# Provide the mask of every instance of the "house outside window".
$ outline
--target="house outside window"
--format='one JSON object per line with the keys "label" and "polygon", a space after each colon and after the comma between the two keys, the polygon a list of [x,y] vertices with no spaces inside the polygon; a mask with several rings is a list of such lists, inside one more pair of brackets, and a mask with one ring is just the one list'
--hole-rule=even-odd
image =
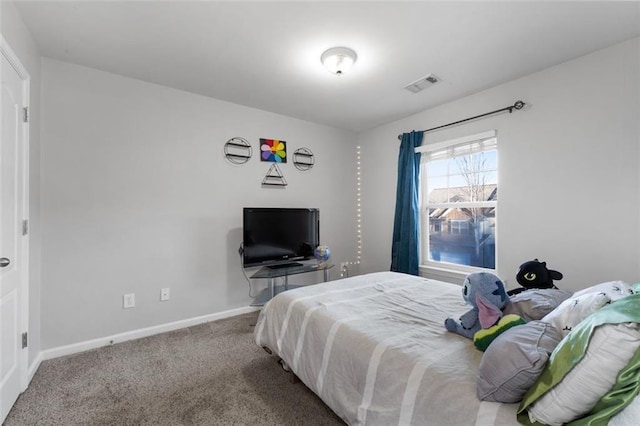
{"label": "house outside window", "polygon": [[461,271],[472,271],[478,268],[494,270],[496,266],[496,238],[498,181],[497,140],[495,130],[480,134],[445,142],[420,147],[415,150],[422,152],[421,189],[421,265]]}

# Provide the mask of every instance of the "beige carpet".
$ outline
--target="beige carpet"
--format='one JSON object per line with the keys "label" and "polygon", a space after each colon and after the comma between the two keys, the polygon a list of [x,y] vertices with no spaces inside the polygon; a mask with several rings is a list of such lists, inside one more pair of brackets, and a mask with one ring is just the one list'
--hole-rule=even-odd
{"label": "beige carpet", "polygon": [[289,375],[281,369],[274,358],[256,346],[253,340],[253,327],[258,313],[252,313],[94,350],[43,362],[26,392],[21,395],[5,422],[6,426],[21,425],[251,425],[259,424],[280,425],[339,425],[344,423],[300,382],[292,383]]}

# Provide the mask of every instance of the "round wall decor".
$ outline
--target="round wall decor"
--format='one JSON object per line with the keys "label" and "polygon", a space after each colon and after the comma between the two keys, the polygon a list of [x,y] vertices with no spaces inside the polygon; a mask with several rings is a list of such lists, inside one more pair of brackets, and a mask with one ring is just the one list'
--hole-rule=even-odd
{"label": "round wall decor", "polygon": [[301,171],[308,171],[313,167],[314,163],[314,154],[307,148],[299,148],[294,152],[293,159],[294,166]]}
{"label": "round wall decor", "polygon": [[224,147],[224,151],[226,159],[230,162],[234,164],[243,164],[249,161],[252,155],[252,147],[250,143],[245,139],[240,137],[233,137],[227,141]]}

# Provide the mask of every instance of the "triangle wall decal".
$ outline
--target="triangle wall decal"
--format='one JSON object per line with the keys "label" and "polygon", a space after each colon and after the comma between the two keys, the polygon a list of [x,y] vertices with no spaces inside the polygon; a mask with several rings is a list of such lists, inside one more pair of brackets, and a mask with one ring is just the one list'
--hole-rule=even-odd
{"label": "triangle wall decal", "polygon": [[278,166],[274,162],[271,166],[262,182],[262,186],[287,186],[287,182]]}

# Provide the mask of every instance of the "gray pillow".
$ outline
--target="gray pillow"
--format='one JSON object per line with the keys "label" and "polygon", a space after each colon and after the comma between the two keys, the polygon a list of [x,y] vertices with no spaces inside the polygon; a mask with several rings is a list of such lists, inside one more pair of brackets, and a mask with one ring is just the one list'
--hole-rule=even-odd
{"label": "gray pillow", "polygon": [[510,297],[510,302],[503,310],[504,314],[514,314],[519,315],[527,321],[539,320],[552,311],[566,299],[571,296],[574,292],[556,289],[530,289]]}
{"label": "gray pillow", "polygon": [[480,365],[476,382],[478,399],[486,401],[512,403],[521,401],[525,393],[535,382],[541,373],[551,353],[563,337],[552,325],[541,321],[533,321],[526,324],[514,327],[505,331],[494,340],[484,353]]}

